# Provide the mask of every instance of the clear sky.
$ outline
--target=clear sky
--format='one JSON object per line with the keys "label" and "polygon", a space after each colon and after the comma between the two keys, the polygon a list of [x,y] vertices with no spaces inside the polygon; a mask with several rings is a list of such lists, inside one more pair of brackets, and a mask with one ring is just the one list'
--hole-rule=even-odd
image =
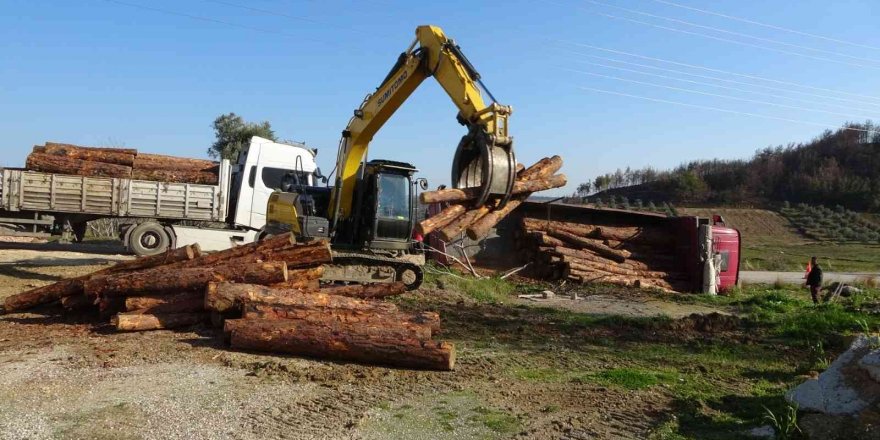
{"label": "clear sky", "polygon": [[[519,161],[529,164],[546,155],[563,155],[570,185],[557,193],[570,193],[579,181],[622,166],[667,168],[698,158],[745,158],[761,147],[805,140],[848,121],[880,120],[880,3],[875,0],[625,0],[469,1],[419,2],[383,0],[360,1],[246,0],[1,0],[0,13],[0,166],[22,166],[31,146],[49,140],[88,145],[121,145],[151,152],[202,158],[213,139],[211,121],[220,114],[233,111],[252,121],[269,120],[279,136],[319,147],[319,163],[326,172],[332,168],[339,136],[354,108],[378,85],[420,24],[437,24],[460,44],[500,103],[515,107],[510,124]],[[437,84],[427,81],[374,139],[369,157],[408,161],[418,166],[433,185],[447,183],[454,149],[464,129],[455,122],[455,109]],[[763,26],[681,7],[696,8],[778,27]],[[627,55],[622,52],[717,70],[712,71]],[[690,107],[632,96],[704,106]]]}

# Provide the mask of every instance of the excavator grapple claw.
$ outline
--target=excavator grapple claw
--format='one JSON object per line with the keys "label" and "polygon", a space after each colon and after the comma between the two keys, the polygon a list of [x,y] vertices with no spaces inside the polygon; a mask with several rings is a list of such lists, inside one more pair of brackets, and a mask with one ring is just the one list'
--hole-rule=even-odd
{"label": "excavator grapple claw", "polygon": [[516,161],[511,139],[502,139],[504,143],[498,142],[490,135],[474,126],[461,140],[456,151],[453,162],[451,180],[454,188],[468,188],[475,187],[480,188],[479,196],[474,202],[476,206],[484,205],[491,199],[498,199],[498,207],[502,207],[509,201],[516,175]]}

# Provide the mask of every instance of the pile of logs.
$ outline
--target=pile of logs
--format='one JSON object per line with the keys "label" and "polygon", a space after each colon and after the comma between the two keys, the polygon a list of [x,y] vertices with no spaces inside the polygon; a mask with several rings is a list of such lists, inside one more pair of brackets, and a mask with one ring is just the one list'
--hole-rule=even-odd
{"label": "pile of logs", "polygon": [[455,360],[454,347],[448,343],[431,341],[441,325],[437,313],[405,314],[381,298],[406,292],[403,283],[363,285],[320,286],[319,281],[324,271],[323,265],[331,262],[330,245],[322,240],[302,244],[296,243],[292,234],[284,234],[216,253],[202,254],[197,244],[170,250],[163,254],[126,261],[96,272],[34,289],[5,298],[1,312],[11,313],[58,301],[65,310],[93,309],[120,331],[138,331],[179,328],[205,323],[225,326],[226,339],[235,349],[287,353],[322,358],[451,371]]}
{"label": "pile of logs", "polygon": [[486,205],[474,206],[474,201],[478,196],[479,188],[445,189],[420,193],[420,201],[425,204],[436,203],[447,203],[447,207],[439,213],[417,224],[416,232],[424,236],[435,231],[444,242],[450,242],[458,238],[465,232],[470,239],[477,240],[484,238],[495,225],[514,210],[533,193],[563,186],[567,183],[565,174],[555,174],[562,167],[562,158],[558,156],[544,158],[527,169],[518,164],[517,178],[514,184],[511,197],[503,207],[497,207],[497,200],[490,200]]}
{"label": "pile of logs", "polygon": [[570,222],[532,219],[524,217],[520,228],[515,234],[515,244],[531,264],[530,271],[535,277],[551,280],[565,279],[581,283],[598,282],[630,287],[653,288],[669,291],[681,290],[686,279],[685,275],[677,270],[673,255],[675,243],[671,235],[660,229],[634,227],[602,226]]}
{"label": "pile of logs", "polygon": [[218,163],[207,160],[182,158],[160,155],[140,153],[135,149],[119,148],[98,148],[48,142],[42,146],[35,146],[25,162],[28,170],[51,173],[77,175],[91,177],[109,177],[178,183],[208,184],[213,185],[218,183]]}

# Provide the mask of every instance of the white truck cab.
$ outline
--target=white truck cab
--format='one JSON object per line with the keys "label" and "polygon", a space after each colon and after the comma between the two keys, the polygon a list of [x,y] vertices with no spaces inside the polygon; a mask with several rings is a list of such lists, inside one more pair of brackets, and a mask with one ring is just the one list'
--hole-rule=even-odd
{"label": "white truck cab", "polygon": [[178,247],[198,243],[202,250],[209,251],[222,250],[240,244],[253,242],[266,225],[266,211],[269,197],[276,189],[289,190],[299,185],[310,186],[314,184],[317,167],[315,159],[317,150],[309,149],[303,144],[274,142],[267,139],[255,136],[240,154],[237,163],[231,167],[231,178],[223,192],[227,195],[227,219],[225,227],[215,228],[188,226],[177,224],[170,225],[166,228],[172,237],[172,247]]}

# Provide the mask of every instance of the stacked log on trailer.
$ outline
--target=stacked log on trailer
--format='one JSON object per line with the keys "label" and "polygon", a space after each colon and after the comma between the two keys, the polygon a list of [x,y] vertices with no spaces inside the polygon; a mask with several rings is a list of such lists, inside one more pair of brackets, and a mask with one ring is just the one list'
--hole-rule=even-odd
{"label": "stacked log on trailer", "polygon": [[129,178],[139,180],[216,185],[219,180],[219,164],[208,160],[182,158],[153,154],[139,153],[136,149],[87,147],[60,143],[48,142],[41,146],[35,146],[26,161],[26,168],[33,171],[94,177]]}
{"label": "stacked log on trailer", "polygon": [[525,217],[521,220],[521,227],[515,235],[515,243],[518,249],[522,250],[526,259],[531,262],[530,272],[536,277],[549,280],[568,280],[580,283],[604,283],[630,287],[653,288],[668,291],[685,290],[686,275],[677,268],[673,256],[675,245],[673,237],[660,227],[628,227],[586,224],[574,222],[543,220]]}
{"label": "stacked log on trailer", "polygon": [[564,186],[567,182],[565,174],[556,174],[562,166],[562,158],[558,156],[545,158],[528,168],[518,166],[517,176],[510,199],[503,207],[498,207],[498,200],[491,200],[482,206],[475,206],[474,201],[478,198],[479,188],[445,189],[420,193],[420,201],[425,204],[436,203],[449,204],[446,208],[436,215],[416,224],[416,232],[424,236],[435,231],[444,242],[451,242],[465,233],[471,240],[478,240],[487,236],[492,228],[513,211],[533,193]]}
{"label": "stacked log on trailer", "polygon": [[127,261],[87,275],[61,281],[8,297],[3,301],[2,312],[12,313],[59,301],[64,309],[81,311],[92,309],[110,321],[117,331],[139,331],[180,328],[210,322],[222,324],[225,319],[227,340],[234,349],[287,353],[312,357],[427,369],[450,370],[454,368],[455,352],[452,344],[432,340],[439,330],[439,316],[435,313],[406,314],[381,298],[405,293],[405,286],[401,282],[366,285],[321,286],[318,282],[324,271],[323,265],[332,261],[329,243],[322,240],[297,244],[292,233],[270,237],[262,241],[211,254],[203,254],[197,245],[171,250],[163,254]]}

